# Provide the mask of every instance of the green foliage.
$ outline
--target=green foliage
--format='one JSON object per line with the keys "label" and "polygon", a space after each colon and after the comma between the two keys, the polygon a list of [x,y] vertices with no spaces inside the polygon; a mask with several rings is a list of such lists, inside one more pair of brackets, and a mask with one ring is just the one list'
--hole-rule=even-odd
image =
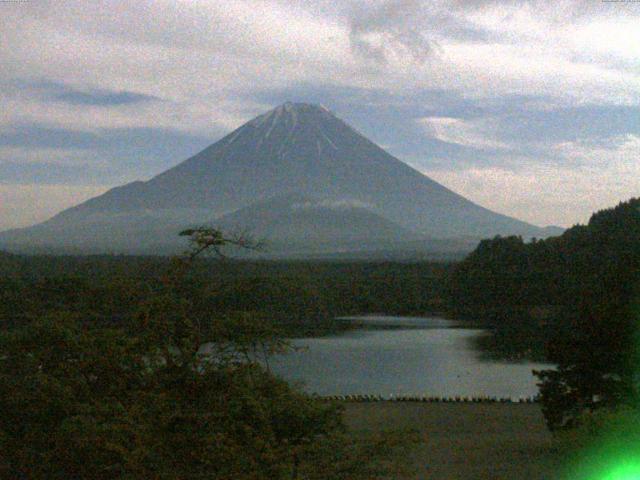
{"label": "green foliage", "polygon": [[636,302],[640,278],[640,199],[634,199],[593,215],[588,225],[572,227],[559,237],[527,243],[518,238],[500,238],[484,241],[452,274],[449,289],[453,312],[463,316],[476,315],[494,326],[497,338],[504,344],[511,342],[522,348],[544,351],[547,359],[558,365],[555,371],[539,372],[544,413],[550,428],[556,429],[572,425],[580,412],[618,404],[635,402],[638,367],[637,333],[640,317]]}
{"label": "green foliage", "polygon": [[[251,321],[230,322],[229,318],[201,323],[188,298],[181,296],[179,287],[184,271],[175,267],[151,296],[113,326],[78,314],[62,313],[63,305],[45,304],[43,309],[54,313],[32,319],[17,327],[5,329],[0,337],[0,408],[1,470],[6,478],[282,478],[297,447],[338,427],[339,419],[333,409],[314,402],[265,371],[251,354],[259,344],[265,352],[284,346],[264,322],[256,327]],[[62,292],[53,292],[74,305],[88,293],[65,283]]]}
{"label": "green foliage", "polygon": [[549,316],[556,312],[561,302],[559,285],[562,268],[553,260],[553,251],[545,241],[538,241],[527,244],[519,237],[497,237],[481,242],[475,251],[454,268],[448,280],[448,301],[451,314],[456,317],[474,321],[490,326],[493,330],[493,336],[481,338],[481,345],[496,356],[516,357],[525,355],[539,358],[544,355],[544,339],[548,336],[547,328]]}
{"label": "green foliage", "polygon": [[[239,301],[228,309],[213,310],[215,292],[203,293],[189,273],[197,253],[171,264],[170,269],[161,279],[120,278],[95,285],[87,278],[7,278],[4,287],[0,347],[0,479],[196,479],[375,478],[386,471],[377,460],[365,457],[373,452],[384,458],[397,445],[387,439],[355,441],[343,429],[339,406],[309,397],[271,374],[261,358],[287,349],[287,344],[266,316],[243,310],[247,304]],[[198,230],[194,248],[196,253],[209,237]],[[293,286],[287,286],[280,295],[291,293]]]}
{"label": "green foliage", "polygon": [[[261,340],[255,331],[245,331],[236,324],[232,338],[209,337],[192,325],[175,299],[162,298],[142,307],[138,318],[127,328],[88,327],[77,316],[60,314],[36,320],[23,327],[4,332],[1,337],[0,380],[0,425],[2,478],[270,478],[282,478],[290,469],[296,449],[337,428],[340,424],[336,409],[294,391],[284,382],[272,376],[257,363],[235,354],[245,348],[249,337],[254,344]],[[199,346],[203,340],[215,341],[217,345],[204,356]],[[219,330],[230,331],[227,324]]]}
{"label": "green foliage", "polygon": [[[192,305],[192,312],[205,322],[212,310],[219,315],[233,315],[237,312],[250,312],[276,322],[282,332],[290,336],[315,335],[345,327],[333,319],[338,316],[364,314],[375,312],[390,314],[422,314],[442,310],[443,279],[449,265],[429,263],[303,262],[257,262],[200,258],[188,267],[188,272],[177,287],[182,297],[188,298]],[[165,258],[113,256],[74,257],[16,256],[17,264],[0,261],[0,325],[9,321],[21,323],[28,317],[56,310],[80,312],[97,322],[112,323],[131,315],[142,300],[162,290],[164,284],[160,280],[171,267],[171,262]]]}

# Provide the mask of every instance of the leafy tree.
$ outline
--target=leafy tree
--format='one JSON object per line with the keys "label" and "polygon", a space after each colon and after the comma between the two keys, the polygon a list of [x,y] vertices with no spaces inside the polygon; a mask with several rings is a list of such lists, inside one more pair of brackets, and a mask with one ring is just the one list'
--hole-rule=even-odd
{"label": "leafy tree", "polygon": [[217,249],[234,242],[215,230],[187,232],[193,239],[195,248],[164,277],[163,286],[139,306],[134,314],[116,324],[95,322],[83,312],[55,311],[0,332],[0,457],[0,477],[10,479],[55,479],[82,478],[103,479],[174,478],[267,479],[292,478],[313,455],[315,445],[336,439],[341,426],[338,409],[291,389],[285,382],[272,376],[255,357],[256,353],[282,350],[286,346],[271,328],[245,317],[210,318],[206,324],[193,311],[193,304],[179,292],[190,263],[210,246]]}
{"label": "leafy tree", "polygon": [[517,238],[498,238],[482,242],[476,250],[455,269],[451,277],[449,293],[453,311],[461,315],[476,315],[492,324],[501,343],[527,345],[522,339],[528,340],[533,348],[544,349],[547,359],[557,365],[556,369],[538,372],[544,414],[551,430],[575,425],[582,413],[601,408],[634,403],[638,400],[637,384],[639,371],[638,343],[640,278],[640,199],[633,199],[614,208],[595,213],[586,226],[574,226],[559,237],[527,243]]}
{"label": "leafy tree", "polygon": [[640,199],[635,199],[608,210],[595,213],[586,227],[570,230],[558,247],[567,258],[565,265],[567,272],[565,281],[567,298],[547,343],[548,357],[558,366],[555,371],[539,372],[543,409],[550,428],[555,429],[576,424],[583,412],[602,408],[636,404],[638,400],[639,353],[638,348],[640,317],[638,298],[640,283]]}

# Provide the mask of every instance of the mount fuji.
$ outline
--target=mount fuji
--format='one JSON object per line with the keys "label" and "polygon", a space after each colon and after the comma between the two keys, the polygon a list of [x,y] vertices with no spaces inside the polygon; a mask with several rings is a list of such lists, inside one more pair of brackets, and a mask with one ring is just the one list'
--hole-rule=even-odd
{"label": "mount fuji", "polygon": [[104,194],[61,212],[45,222],[34,226],[0,233],[0,247],[15,251],[39,251],[91,253],[174,253],[184,247],[176,233],[189,226],[208,224],[228,229],[241,228],[264,238],[285,257],[289,246],[295,245],[298,253],[321,251],[348,251],[402,248],[402,244],[423,245],[428,250],[447,239],[479,239],[487,236],[516,234],[526,237],[545,237],[562,231],[554,227],[541,228],[479,206],[431,179],[386,152],[322,106],[300,103],[285,103],[243,125],[206,149],[147,181],[138,181],[114,188]]}

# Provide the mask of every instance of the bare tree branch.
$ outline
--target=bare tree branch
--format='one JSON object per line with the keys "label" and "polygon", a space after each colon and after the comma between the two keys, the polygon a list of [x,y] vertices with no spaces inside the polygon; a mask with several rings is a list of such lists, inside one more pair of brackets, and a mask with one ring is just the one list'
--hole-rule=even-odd
{"label": "bare tree branch", "polygon": [[218,256],[224,258],[226,255],[222,252],[221,248],[227,246],[233,246],[244,250],[259,251],[265,248],[265,242],[262,240],[257,240],[247,231],[238,231],[225,234],[220,230],[210,227],[203,226],[185,230],[180,232],[180,236],[188,236],[192,245],[192,249],[185,254],[190,261],[210,249]]}

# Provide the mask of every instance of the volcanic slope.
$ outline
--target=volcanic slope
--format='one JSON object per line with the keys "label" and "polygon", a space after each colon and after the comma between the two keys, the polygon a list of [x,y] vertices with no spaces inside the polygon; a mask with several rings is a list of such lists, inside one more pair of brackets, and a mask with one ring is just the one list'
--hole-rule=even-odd
{"label": "volcanic slope", "polygon": [[[286,103],[248,122],[201,152],[146,182],[138,181],[116,188],[60,213],[44,223],[32,227],[0,233],[0,246],[14,250],[45,249],[83,252],[170,253],[178,248],[177,233],[184,227],[214,222],[237,213],[238,218],[258,218],[249,213],[252,207],[264,212],[265,204],[288,211],[270,213],[277,219],[279,236],[288,231],[292,241],[303,241],[311,235],[303,226],[317,229],[313,235],[331,240],[341,236],[335,233],[336,225],[356,225],[353,234],[342,234],[352,243],[367,239],[396,240],[399,235],[408,238],[481,238],[498,234],[544,237],[559,233],[558,229],[537,227],[479,206],[441,185],[389,154],[323,107],[304,103]],[[303,206],[292,215],[291,204],[277,199],[303,197]],[[325,225],[313,221],[320,215],[332,219]],[[293,222],[290,228],[283,226],[288,217]],[[326,227],[334,230],[325,234],[318,230]],[[249,230],[255,226],[248,223],[240,226]]]}

